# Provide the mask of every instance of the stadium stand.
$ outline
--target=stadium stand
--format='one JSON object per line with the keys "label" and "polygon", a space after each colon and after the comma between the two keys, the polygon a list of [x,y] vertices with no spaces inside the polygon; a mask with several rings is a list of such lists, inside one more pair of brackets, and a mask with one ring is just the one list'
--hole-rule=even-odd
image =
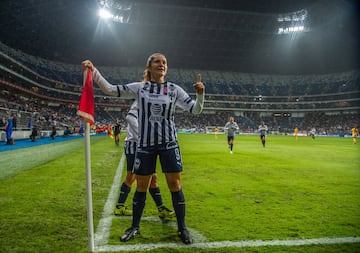
{"label": "stadium stand", "polygon": [[[177,119],[177,124],[180,129],[196,129],[200,132],[204,132],[207,126],[222,126],[226,120],[231,114],[239,124],[241,132],[248,133],[255,132],[259,121],[265,120],[273,133],[282,134],[290,134],[296,126],[305,131],[313,127],[317,128],[320,133],[327,134],[342,135],[349,132],[352,126],[359,126],[360,92],[359,87],[360,79],[359,70],[337,73],[314,75],[265,75],[249,73],[206,71],[201,70],[203,78],[206,85],[206,99],[204,113],[195,119],[192,115],[184,113]],[[0,41],[0,79],[1,89],[0,112],[2,118],[6,116],[6,112],[15,112],[20,116],[19,128],[28,129],[28,123],[30,119],[37,124],[44,130],[50,130],[53,120],[58,121],[60,126],[65,127],[79,128],[81,120],[75,115],[81,92],[82,78],[80,66],[55,62],[31,56],[8,47]],[[117,117],[122,118],[131,101],[118,98],[103,96],[100,90],[95,86],[96,116],[96,124],[107,124]],[[111,82],[116,83],[125,83],[131,80],[140,80],[142,75],[142,68],[106,67],[100,67],[101,72],[106,76],[112,77]],[[181,84],[189,93],[193,94],[192,83],[197,70],[172,69],[168,76],[168,80]]]}

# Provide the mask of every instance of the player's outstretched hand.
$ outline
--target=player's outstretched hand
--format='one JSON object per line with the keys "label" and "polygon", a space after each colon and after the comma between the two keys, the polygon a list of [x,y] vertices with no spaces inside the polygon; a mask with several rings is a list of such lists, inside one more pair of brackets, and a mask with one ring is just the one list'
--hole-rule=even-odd
{"label": "player's outstretched hand", "polygon": [[203,83],[201,81],[201,74],[197,74],[197,80],[195,84],[193,86],[197,94],[202,95],[204,92],[205,87]]}
{"label": "player's outstretched hand", "polygon": [[86,69],[87,68],[91,69],[93,71],[95,68],[93,64],[90,60],[85,60],[81,63],[82,65],[82,71],[83,73]]}

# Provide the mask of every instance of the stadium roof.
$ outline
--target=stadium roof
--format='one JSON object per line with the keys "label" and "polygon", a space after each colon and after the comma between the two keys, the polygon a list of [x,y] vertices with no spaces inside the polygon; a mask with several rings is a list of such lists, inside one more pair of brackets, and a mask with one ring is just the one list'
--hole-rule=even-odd
{"label": "stadium roof", "polygon": [[[162,52],[167,56],[170,68],[187,68],[278,74],[302,74],[340,72],[359,68],[359,4],[357,0],[250,0],[246,1],[228,0],[73,0],[2,0],[0,12],[0,38],[3,43],[26,53],[55,61],[78,64],[85,59],[92,59],[96,65],[111,66],[144,66],[146,58],[153,52]],[[97,12],[103,4],[119,7],[124,15],[119,23],[101,19]],[[292,26],[301,27],[291,17],[301,13],[306,13],[306,20],[302,20],[301,32],[279,26]],[[279,34],[279,28],[289,33]],[[285,18],[290,17],[287,22],[279,22]]]}

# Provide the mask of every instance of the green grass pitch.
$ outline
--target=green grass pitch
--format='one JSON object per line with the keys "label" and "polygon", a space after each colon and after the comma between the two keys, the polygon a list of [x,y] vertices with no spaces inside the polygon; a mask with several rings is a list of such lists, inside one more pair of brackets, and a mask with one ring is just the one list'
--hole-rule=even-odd
{"label": "green grass pitch", "polygon": [[[182,185],[186,200],[186,224],[195,234],[195,245],[199,239],[204,246],[184,247],[177,236],[175,222],[164,224],[157,221],[155,206],[149,193],[141,224],[141,235],[135,239],[126,243],[119,242],[119,237],[131,223],[131,219],[113,217],[108,242],[108,248],[127,245],[132,252],[146,252],[132,249],[131,245],[165,244],[164,248],[156,248],[150,252],[316,252],[360,252],[359,240],[352,243],[301,245],[277,245],[236,247],[222,242],[238,242],[329,238],[360,237],[360,143],[354,145],[351,138],[317,137],[314,141],[309,137],[300,137],[296,141],[293,136],[267,136],[266,148],[262,147],[259,136],[238,135],[235,139],[234,153],[230,155],[225,135],[204,135],[180,134],[179,139],[183,160]],[[88,252],[88,239],[86,201],[86,189],[83,139],[0,153],[0,252]],[[91,153],[94,223],[95,231],[103,215],[103,211],[110,192],[123,150],[123,146],[117,147],[112,139],[105,137],[91,137]],[[159,182],[165,204],[171,208],[171,197],[162,173],[158,167]],[[131,207],[134,185],[126,204]],[[210,249],[205,245],[218,242],[222,245]],[[166,248],[167,243],[173,247]]]}

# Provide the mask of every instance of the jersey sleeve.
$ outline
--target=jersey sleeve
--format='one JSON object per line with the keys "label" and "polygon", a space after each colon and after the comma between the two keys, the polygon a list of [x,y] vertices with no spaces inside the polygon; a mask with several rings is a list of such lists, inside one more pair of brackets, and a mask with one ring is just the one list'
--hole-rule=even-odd
{"label": "jersey sleeve", "polygon": [[131,83],[123,85],[115,85],[111,84],[103,77],[99,71],[95,68],[93,72],[93,79],[98,86],[99,86],[103,93],[112,96],[116,96],[124,98],[136,98],[137,96],[137,92],[140,88],[142,84],[143,83],[137,82]]}
{"label": "jersey sleeve", "polygon": [[196,94],[196,98],[197,99],[193,100],[188,93],[184,91],[181,87],[177,85],[177,100],[176,105],[185,110],[188,111],[193,114],[199,114],[202,112],[204,103],[204,98],[205,94],[200,94],[202,95]]}

